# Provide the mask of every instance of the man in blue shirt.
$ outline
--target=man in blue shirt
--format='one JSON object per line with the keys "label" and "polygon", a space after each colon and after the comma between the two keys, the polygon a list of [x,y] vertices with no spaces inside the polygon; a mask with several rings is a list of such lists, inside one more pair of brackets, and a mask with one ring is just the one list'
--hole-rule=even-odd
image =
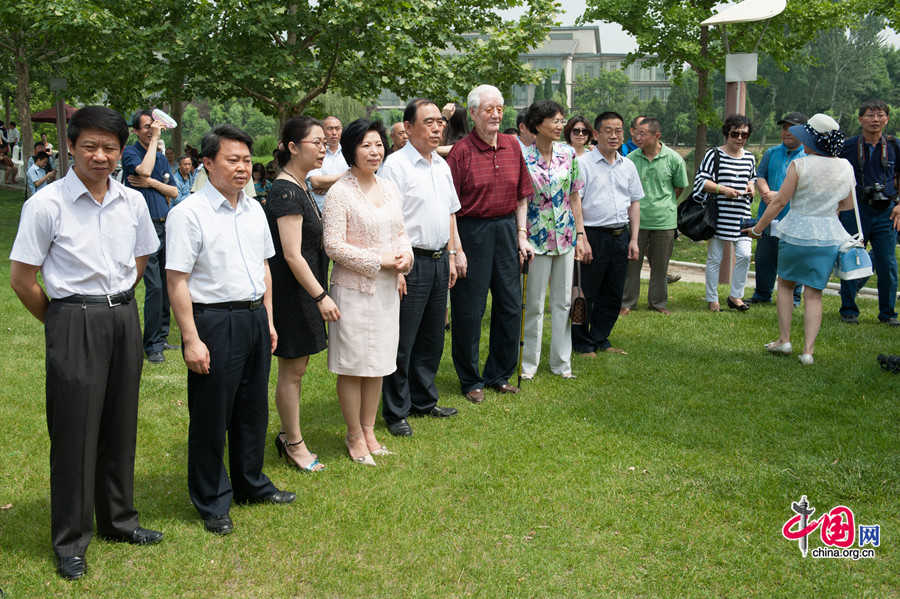
{"label": "man in blue shirt", "polygon": [[34,158],[33,162],[26,172],[26,179],[27,197],[31,197],[36,191],[40,189],[46,184],[54,180],[56,172],[53,170],[48,171],[49,156],[46,152],[40,151]]}
{"label": "man in blue shirt", "polygon": [[[758,175],[757,184],[761,197],[757,213],[757,219],[765,212],[768,203],[775,195],[782,185],[790,162],[806,155],[803,146],[789,131],[790,126],[805,124],[808,120],[805,114],[791,111],[776,123],[781,126],[781,144],[765,151],[757,170]],[[755,261],[755,292],[748,302],[752,304],[763,303],[770,303],[777,270],[778,256],[778,238],[771,236],[770,226],[766,228],[757,243]],[[803,285],[796,285],[794,289],[794,306],[799,305]],[[778,215],[777,220],[784,219],[790,208],[789,203]]]}
{"label": "man in blue shirt", "polygon": [[190,193],[195,181],[196,173],[193,169],[193,164],[190,156],[184,155],[178,160],[178,169],[172,170],[172,180],[178,192],[177,196],[172,202],[171,207],[173,207],[186,198]]}
{"label": "man in blue shirt", "polygon": [[630,136],[629,140],[620,147],[620,152],[622,156],[625,156],[639,147],[634,141],[635,135],[637,131],[637,128],[645,117],[644,115],[638,115],[631,121],[629,129]]}
{"label": "man in blue shirt", "polygon": [[153,120],[150,110],[142,110],[135,114],[132,125],[134,132],[138,139],[137,143],[126,147],[122,154],[123,183],[141,192],[147,203],[160,243],[158,251],[150,256],[143,277],[145,288],[143,345],[148,360],[153,363],[164,362],[163,350],[173,348],[167,342],[170,317],[170,309],[165,276],[165,222],[169,209],[169,202],[178,196],[178,189],[169,183],[171,177],[170,166],[164,155],[157,150],[162,124]]}
{"label": "man in blue shirt", "polygon": [[[862,133],[845,141],[842,157],[848,160],[854,168],[856,179],[856,193],[863,236],[871,246],[870,254],[877,281],[879,304],[878,321],[893,326],[900,326],[895,309],[898,275],[895,248],[897,241],[895,226],[900,223],[900,209],[897,205],[897,176],[900,169],[897,164],[900,147],[898,139],[882,134],[889,119],[889,106],[881,100],[868,100],[860,106],[858,117]],[[858,324],[859,310],[855,300],[857,294],[869,278],[841,281],[841,320],[849,324]],[[844,211],[839,215],[844,228],[851,233],[858,231],[853,211]]]}

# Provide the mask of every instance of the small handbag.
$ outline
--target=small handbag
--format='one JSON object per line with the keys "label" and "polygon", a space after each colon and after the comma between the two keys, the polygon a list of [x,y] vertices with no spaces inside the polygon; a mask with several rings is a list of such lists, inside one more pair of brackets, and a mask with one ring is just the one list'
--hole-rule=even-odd
{"label": "small handbag", "polygon": [[[694,241],[703,241],[712,238],[715,233],[715,229],[718,218],[718,205],[715,194],[700,191],[690,195],[677,206],[677,230]],[[718,150],[713,149],[713,174],[718,178],[720,159]]]}
{"label": "small handbag", "polygon": [[575,280],[572,287],[570,309],[569,316],[572,325],[584,325],[586,317],[586,300],[581,285],[580,261],[575,261]]}
{"label": "small handbag", "polygon": [[843,280],[853,280],[867,277],[873,274],[871,258],[865,247],[862,238],[862,230],[855,193],[854,194],[854,211],[858,232],[840,246],[834,269],[835,276]]}

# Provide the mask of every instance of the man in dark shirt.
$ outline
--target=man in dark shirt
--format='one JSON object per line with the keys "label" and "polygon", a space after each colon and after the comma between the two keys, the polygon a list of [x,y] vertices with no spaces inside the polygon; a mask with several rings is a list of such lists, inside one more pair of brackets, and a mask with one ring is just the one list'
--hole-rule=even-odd
{"label": "man in dark shirt", "polygon": [[167,343],[170,318],[170,309],[165,276],[165,222],[171,200],[178,196],[178,189],[170,183],[170,166],[164,155],[158,151],[159,138],[163,125],[153,119],[150,110],[142,110],[135,114],[132,125],[134,132],[138,139],[137,143],[126,147],[122,154],[123,182],[141,192],[147,203],[160,243],[158,251],[150,256],[143,278],[145,286],[143,346],[148,359],[152,363],[164,362],[163,350],[174,348]]}
{"label": "man in dark shirt", "polygon": [[[452,319],[452,355],[463,393],[474,404],[484,400],[484,385],[502,393],[517,393],[518,388],[507,383],[516,366],[521,287],[518,273],[521,260],[531,260],[533,251],[527,240],[526,227],[527,200],[533,195],[533,185],[516,138],[499,133],[504,101],[498,89],[488,85],[480,85],[468,95],[468,109],[474,123],[474,131],[454,145],[447,158],[461,207],[457,214],[458,235],[461,244],[455,261],[459,278],[451,291]],[[482,374],[479,369],[479,347],[481,324],[489,289],[492,297],[491,327],[488,357]],[[466,254],[474,259],[467,265]]]}
{"label": "man in dark shirt", "polygon": [[[895,229],[900,223],[900,209],[897,205],[897,163],[900,147],[896,138],[886,136],[882,133],[889,119],[889,107],[882,100],[868,100],[861,105],[858,114],[862,133],[845,141],[842,157],[847,159],[854,168],[856,179],[856,193],[863,236],[871,246],[870,254],[877,279],[879,303],[878,321],[893,326],[900,325],[895,308],[898,279],[898,269],[895,251],[897,237]],[[858,324],[859,310],[855,300],[857,294],[869,278],[841,281],[841,320],[849,324]],[[840,213],[840,221],[851,234],[857,231],[856,218],[851,210]]]}

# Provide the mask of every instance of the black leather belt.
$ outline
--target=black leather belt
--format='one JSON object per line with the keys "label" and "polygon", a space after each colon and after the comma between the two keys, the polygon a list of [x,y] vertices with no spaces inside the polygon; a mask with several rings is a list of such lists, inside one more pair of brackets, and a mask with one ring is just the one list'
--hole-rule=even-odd
{"label": "black leather belt", "polygon": [[414,255],[423,256],[429,257],[434,260],[438,260],[442,258],[443,254],[446,250],[446,246],[442,248],[437,250],[431,250],[419,248],[412,248]]}
{"label": "black leather belt", "polygon": [[205,304],[201,303],[193,303],[193,308],[200,310],[206,309],[229,310],[257,310],[262,304],[262,297],[256,300],[214,303],[209,303]]}
{"label": "black leather belt", "polygon": [[584,228],[605,233],[607,233],[615,237],[620,236],[626,229],[625,225],[621,227],[586,227]]}
{"label": "black leather belt", "polygon": [[152,218],[152,221],[158,223],[164,223],[166,222],[166,218]]}
{"label": "black leather belt", "polygon": [[51,300],[54,302],[80,304],[106,304],[111,308],[120,305],[130,303],[134,296],[133,289],[118,293],[107,295],[73,295],[62,298]]}

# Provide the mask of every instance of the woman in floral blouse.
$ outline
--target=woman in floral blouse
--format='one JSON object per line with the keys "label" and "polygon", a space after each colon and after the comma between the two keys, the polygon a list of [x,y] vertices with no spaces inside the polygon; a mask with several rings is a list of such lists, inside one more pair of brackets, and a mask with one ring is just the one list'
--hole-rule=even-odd
{"label": "woman in floral blouse", "polygon": [[573,148],[558,141],[565,125],[562,106],[552,101],[540,101],[529,106],[524,123],[537,136],[535,144],[525,149],[524,158],[533,180],[534,195],[528,205],[527,236],[536,253],[528,276],[522,368],[523,378],[532,379],[536,373],[540,359],[544,305],[548,282],[550,287],[551,339],[549,363],[551,372],[565,378],[574,378],[571,367],[571,332],[568,317],[570,305],[574,261],[591,262],[591,250],[584,233],[580,193],[584,185]]}

